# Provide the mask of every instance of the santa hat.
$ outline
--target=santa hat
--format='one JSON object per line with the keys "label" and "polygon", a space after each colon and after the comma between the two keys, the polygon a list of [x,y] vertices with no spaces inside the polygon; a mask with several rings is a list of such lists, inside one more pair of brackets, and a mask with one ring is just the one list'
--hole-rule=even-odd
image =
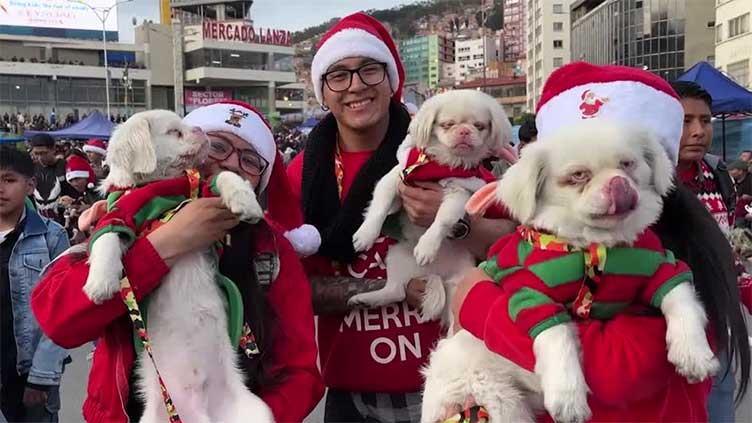
{"label": "santa hat", "polygon": [[260,194],[268,187],[272,188],[267,191],[267,203],[268,217],[286,230],[284,234],[299,254],[305,256],[315,253],[322,241],[315,227],[303,223],[301,208],[289,203],[293,195],[282,160],[277,149],[270,125],[260,112],[248,104],[237,101],[225,101],[196,109],[183,118],[184,123],[199,127],[205,132],[219,131],[230,132],[247,142],[270,164],[261,176],[258,188]]}
{"label": "santa hat", "polygon": [[91,189],[95,187],[95,181],[94,172],[87,160],[77,155],[73,154],[67,159],[66,168],[66,180],[69,182],[74,179],[79,178],[84,178],[88,179],[87,187]]}
{"label": "santa hat", "polygon": [[83,147],[83,152],[91,152],[99,154],[106,157],[106,149],[107,149],[106,145],[103,140],[97,139],[90,139]]}
{"label": "santa hat", "polygon": [[[544,141],[551,134],[561,128],[586,119],[608,119],[649,128],[658,136],[669,157],[675,164],[678,160],[678,151],[683,128],[683,109],[678,96],[666,81],[654,74],[637,68],[610,65],[599,66],[577,61],[559,68],[552,73],[544,85],[537,111],[536,120],[539,141]],[[602,101],[583,107],[585,97],[591,93]]]}
{"label": "santa hat", "polygon": [[343,18],[323,35],[319,43],[311,65],[311,76],[316,98],[320,104],[323,104],[323,84],[322,77],[329,67],[343,59],[355,57],[365,57],[386,63],[388,79],[394,94],[391,98],[401,101],[401,92],[405,77],[404,70],[395,44],[386,28],[377,20],[363,13],[359,12]]}

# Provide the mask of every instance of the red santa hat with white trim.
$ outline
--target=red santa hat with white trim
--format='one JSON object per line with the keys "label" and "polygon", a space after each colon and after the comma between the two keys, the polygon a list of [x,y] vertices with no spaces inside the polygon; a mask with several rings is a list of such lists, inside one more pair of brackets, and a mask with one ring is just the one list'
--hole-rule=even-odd
{"label": "red santa hat with white trim", "polygon": [[107,148],[106,144],[102,140],[98,139],[90,139],[83,147],[83,152],[91,152],[99,154],[105,157]]}
{"label": "red santa hat with white trim", "polygon": [[260,194],[266,191],[267,218],[286,229],[284,235],[290,242],[298,254],[305,256],[313,254],[318,250],[321,242],[320,234],[314,226],[303,223],[303,217],[299,205],[291,204],[292,192],[281,157],[277,149],[270,125],[261,113],[247,103],[236,101],[225,101],[196,109],[183,118],[184,123],[201,128],[204,132],[221,131],[232,133],[250,144],[269,164],[261,177],[256,191]]}
{"label": "red santa hat with white trim", "polygon": [[649,128],[658,136],[669,157],[675,164],[678,160],[678,151],[683,128],[683,118],[684,112],[678,96],[667,81],[652,73],[636,68],[612,65],[600,66],[582,62],[575,62],[559,68],[551,74],[544,86],[537,109],[536,120],[539,141],[545,141],[548,136],[563,127],[588,119],[606,119],[630,123]]}
{"label": "red santa hat with white trim", "polygon": [[85,178],[88,180],[87,187],[91,189],[95,187],[95,175],[91,166],[87,160],[82,157],[72,153],[67,160],[66,165],[66,181],[70,182],[71,180],[79,178]]}
{"label": "red santa hat with white trim", "polygon": [[323,35],[319,43],[311,65],[311,76],[316,98],[323,106],[323,74],[334,64],[346,58],[363,57],[386,63],[387,77],[393,92],[393,99],[401,102],[401,91],[404,83],[405,75],[396,45],[386,28],[377,20],[359,11],[343,18]]}

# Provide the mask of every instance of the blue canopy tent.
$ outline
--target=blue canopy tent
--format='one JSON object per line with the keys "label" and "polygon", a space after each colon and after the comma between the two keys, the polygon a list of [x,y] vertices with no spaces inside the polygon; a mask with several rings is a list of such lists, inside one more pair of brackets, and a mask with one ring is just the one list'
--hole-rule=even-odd
{"label": "blue canopy tent", "polygon": [[7,143],[11,143],[24,142],[25,138],[18,134],[13,134],[4,132],[0,132],[0,144]]}
{"label": "blue canopy tent", "polygon": [[727,117],[742,114],[752,114],[752,92],[739,85],[708,63],[706,62],[699,62],[678,78],[679,81],[688,81],[695,82],[709,92],[712,98],[712,102],[711,111],[713,115],[720,118],[722,122],[722,155],[724,160],[726,160],[726,152],[725,121]]}
{"label": "blue canopy tent", "polygon": [[92,138],[109,139],[111,133],[115,125],[106,117],[96,110],[84,119],[69,127],[55,131],[34,131],[28,130],[24,132],[24,136],[28,138],[40,133],[45,133],[55,138],[84,139]]}
{"label": "blue canopy tent", "polygon": [[307,134],[319,123],[319,119],[318,119],[314,117],[308,117],[297,129],[306,134]]}

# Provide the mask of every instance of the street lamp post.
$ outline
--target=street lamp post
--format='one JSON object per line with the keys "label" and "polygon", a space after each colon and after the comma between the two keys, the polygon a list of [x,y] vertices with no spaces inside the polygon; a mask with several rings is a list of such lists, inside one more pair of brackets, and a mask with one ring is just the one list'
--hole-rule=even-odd
{"label": "street lamp post", "polygon": [[124,0],[118,1],[108,7],[94,7],[82,0],[67,0],[70,2],[81,4],[89,8],[102,23],[102,30],[103,52],[104,56],[105,78],[106,110],[107,118],[110,119],[110,91],[109,93],[110,76],[108,62],[106,39],[106,22],[112,9],[123,3],[127,3],[134,0]]}

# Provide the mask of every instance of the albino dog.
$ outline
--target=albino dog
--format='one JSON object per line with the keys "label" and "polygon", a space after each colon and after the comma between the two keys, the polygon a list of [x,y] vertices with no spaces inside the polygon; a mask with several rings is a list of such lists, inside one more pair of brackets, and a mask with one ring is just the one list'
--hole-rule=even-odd
{"label": "albino dog", "polygon": [[[652,133],[613,123],[590,120],[559,131],[556,135],[527,147],[521,159],[509,169],[501,181],[483,188],[468,202],[468,212],[481,212],[491,203],[498,200],[524,225],[552,235],[574,248],[586,248],[597,243],[607,248],[605,262],[621,253],[635,251],[649,236],[657,244],[657,237],[647,229],[658,219],[662,209],[662,196],[672,189],[672,163]],[[572,323],[562,319],[561,323],[550,325],[534,336],[535,375],[486,350],[482,342],[465,331],[440,342],[424,372],[426,378],[422,419],[426,423],[439,421],[448,405],[463,403],[468,395],[487,408],[492,422],[513,421],[532,421],[534,409],[540,407],[540,392],[546,410],[557,421],[586,421],[591,415],[587,402],[588,386],[581,367],[577,332]],[[719,364],[708,344],[705,334],[706,314],[696,296],[687,273],[682,273],[662,285],[663,290],[649,291],[647,283],[635,288],[634,297],[622,299],[627,303],[644,302],[648,292],[651,306],[660,308],[667,321],[668,360],[691,382],[701,381],[717,371]],[[627,273],[618,273],[606,266],[601,284],[592,296],[594,315],[599,293],[614,289],[629,271],[645,263],[627,263]],[[520,282],[513,271],[499,277],[500,286],[511,293]],[[683,267],[661,248],[662,266]],[[563,304],[563,299],[553,296],[556,292],[553,287],[548,293],[553,301]],[[518,303],[517,318],[522,319],[524,307]],[[649,280],[644,276],[629,280]],[[648,251],[656,258],[657,249]],[[564,304],[560,310],[566,314],[567,308]],[[580,268],[587,266],[579,259]],[[533,295],[522,299],[532,301]]]}
{"label": "albino dog", "polygon": [[405,287],[414,277],[425,277],[427,282],[421,313],[423,320],[432,320],[443,315],[445,325],[449,317],[447,296],[464,272],[476,264],[473,255],[457,242],[446,240],[452,228],[465,214],[464,207],[471,194],[493,179],[493,174],[480,171],[484,159],[493,155],[509,157],[507,149],[511,135],[511,127],[501,106],[492,97],[474,90],[456,90],[433,97],[424,103],[411,123],[408,136],[400,147],[400,159],[398,164],[377,183],[363,223],[353,237],[355,251],[367,251],[379,236],[386,217],[402,208],[397,189],[401,179],[409,184],[416,180],[438,182],[444,189],[444,197],[434,222],[427,230],[411,223],[404,215],[400,217],[404,240],[391,247],[385,260],[387,271],[387,284],[382,290],[352,296],[350,304],[374,307],[401,301],[405,298]]}
{"label": "albino dog", "polygon": [[[147,322],[154,358],[178,412],[184,422],[271,422],[273,418],[268,407],[245,387],[242,373],[238,368],[236,352],[238,348],[229,342],[225,297],[216,281],[217,264],[209,250],[189,253],[179,257],[161,284],[148,298]],[[180,177],[186,170],[198,166],[208,155],[208,140],[201,130],[183,124],[179,116],[171,112],[158,110],[138,113],[116,129],[109,144],[107,162],[111,170],[100,189],[105,192],[111,187],[133,187]],[[99,236],[90,247],[90,271],[84,290],[92,302],[101,303],[117,294],[123,270],[122,257],[127,249],[117,233],[110,232]],[[250,185],[239,176],[229,172],[223,172],[216,176],[216,185],[225,206],[244,220],[256,221],[262,218],[263,212]],[[139,358],[139,386],[146,403],[142,422],[156,423],[168,421],[155,369],[144,351]]]}

